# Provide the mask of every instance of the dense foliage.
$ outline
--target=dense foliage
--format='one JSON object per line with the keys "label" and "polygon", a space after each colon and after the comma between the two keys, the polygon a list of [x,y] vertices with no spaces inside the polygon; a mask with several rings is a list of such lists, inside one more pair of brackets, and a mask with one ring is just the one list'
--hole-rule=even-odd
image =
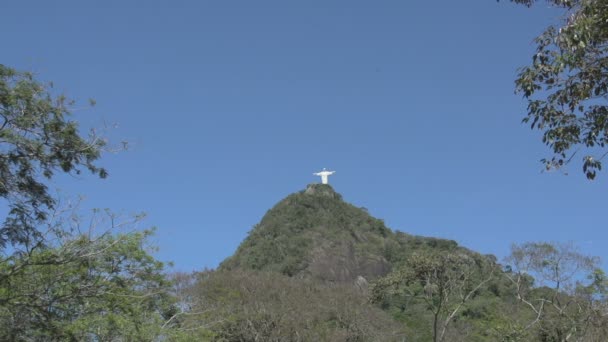
{"label": "dense foliage", "polygon": [[181,319],[181,329],[190,329],[192,339],[205,337],[218,341],[399,341],[403,338],[400,325],[387,314],[369,303],[365,294],[365,289],[357,288],[343,284],[333,284],[316,280],[291,278],[275,272],[236,271],[205,272],[197,275],[195,285],[186,288],[190,299],[190,313]]}
{"label": "dense foliage", "polygon": [[378,280],[374,285],[372,291],[372,300],[387,305],[387,295],[390,299],[402,297],[411,305],[417,302],[426,306],[432,315],[432,341],[446,341],[448,329],[451,323],[466,307],[475,297],[493,278],[497,267],[492,260],[472,253],[454,252],[448,252],[440,253],[427,251],[410,256],[404,265],[390,274]]}
{"label": "dense foliage", "polygon": [[[74,217],[70,216],[53,223],[46,235],[46,246],[15,253],[5,259],[0,260],[0,340],[13,341],[150,341],[162,334],[161,326],[175,310],[170,293],[170,284],[163,273],[164,265],[153,258],[146,249],[145,241],[152,231],[124,231],[134,224],[137,218],[124,221],[118,225],[110,226],[104,225],[108,230],[97,232],[93,229],[82,232],[68,228],[73,227]],[[107,217],[109,220],[100,220],[96,226],[100,229],[103,223],[116,222],[118,217]]]}

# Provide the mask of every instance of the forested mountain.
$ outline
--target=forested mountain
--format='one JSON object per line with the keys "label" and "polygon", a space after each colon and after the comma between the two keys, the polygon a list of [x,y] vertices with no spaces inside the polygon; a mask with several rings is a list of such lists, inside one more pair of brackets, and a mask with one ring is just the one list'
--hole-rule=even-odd
{"label": "forested mountain", "polygon": [[252,230],[233,256],[224,261],[220,266],[220,270],[231,270],[236,268],[278,272],[288,276],[307,277],[334,282],[350,282],[361,276],[369,280],[388,274],[394,265],[402,261],[415,250],[424,249],[450,250],[458,248],[456,242],[448,240],[418,237],[399,232],[395,233],[385,226],[384,222],[371,216],[365,208],[358,208],[342,200],[342,196],[329,185],[323,184],[311,184],[305,190],[289,195],[272,208]]}
{"label": "forested mountain", "polygon": [[384,275],[390,271],[390,264],[387,258],[391,239],[387,238],[391,233],[381,220],[374,219],[363,210],[346,203],[341,198],[329,185],[318,184],[309,186],[306,190],[289,196],[272,208],[253,229],[232,257],[223,262],[220,269],[228,270],[238,268],[278,272],[290,276],[307,276],[330,281],[352,281],[358,276],[373,278]]}
{"label": "forested mountain", "polygon": [[[605,341],[605,279],[592,260],[581,255],[568,245],[532,244],[516,245],[508,266],[499,264],[494,256],[485,256],[457,245],[455,241],[415,236],[390,230],[381,220],[370,216],[366,209],[348,204],[330,185],[312,184],[302,191],[289,195],[274,206],[250,232],[234,254],[223,262],[217,270],[198,273],[192,276],[181,275],[177,278],[182,302],[187,304],[190,315],[181,318],[179,326],[197,336],[219,341]],[[572,271],[588,270],[574,279]]]}

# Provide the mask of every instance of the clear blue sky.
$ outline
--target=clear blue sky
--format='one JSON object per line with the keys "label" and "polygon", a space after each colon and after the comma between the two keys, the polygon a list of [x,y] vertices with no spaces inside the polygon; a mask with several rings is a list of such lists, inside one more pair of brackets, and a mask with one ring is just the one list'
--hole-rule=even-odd
{"label": "clear blue sky", "polygon": [[41,80],[54,81],[56,88],[83,103],[92,96],[99,104],[92,110],[77,110],[75,117],[88,127],[104,121],[120,123],[110,134],[115,141],[130,140],[131,151],[107,156],[100,162],[110,170],[110,178],[104,181],[92,177],[60,178],[52,185],[70,195],[87,195],[86,205],[128,212],[147,211],[146,225],[159,227],[154,242],[160,247],[159,258],[174,261],[179,271],[214,267],[232,253],[269,208],[285,196],[319,180],[311,175],[324,167],[337,170],[330,183],[350,202],[363,207],[395,229],[413,234],[454,239],[466,247],[503,257],[513,241],[574,241],[587,252],[608,259],[608,232],[605,221],[607,172],[594,182],[585,181],[578,165],[569,170],[570,175],[541,173],[540,159],[548,154],[537,133],[520,124],[526,102],[513,92],[516,69],[528,63],[534,48],[532,40],[547,24],[557,20],[557,13],[542,3],[532,9],[492,0],[460,1],[361,1],[357,0],[271,1],[2,1],[0,27],[2,64],[36,72]]}

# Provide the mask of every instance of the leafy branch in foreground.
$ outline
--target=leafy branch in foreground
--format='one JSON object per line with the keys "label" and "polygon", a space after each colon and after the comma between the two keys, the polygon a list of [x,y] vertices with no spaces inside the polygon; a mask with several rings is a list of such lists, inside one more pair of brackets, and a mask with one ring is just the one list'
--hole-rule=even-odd
{"label": "leafy branch in foreground", "polygon": [[0,64],[0,197],[7,201],[10,212],[0,229],[0,249],[17,245],[40,243],[40,236],[35,227],[46,220],[47,212],[55,207],[55,199],[49,194],[45,181],[52,178],[56,172],[79,174],[85,169],[102,178],[107,177],[107,171],[95,164],[107,142],[93,130],[85,137],[80,134],[77,122],[70,120],[70,107],[75,103],[62,95],[54,96],[52,92],[52,84],[45,84],[37,81],[31,73],[21,72]]}
{"label": "leafy branch in foreground", "polygon": [[[516,80],[516,88],[528,101],[527,116],[522,120],[533,128],[543,132],[542,142],[550,147],[554,155],[550,158],[543,159],[546,170],[559,169],[572,161],[576,154],[582,153],[582,169],[588,179],[593,180],[601,169],[603,160],[608,153],[605,146],[608,142],[608,50],[608,4],[600,0],[546,0],[552,5],[564,9],[564,17],[558,26],[550,25],[535,41],[537,46],[530,65],[521,69]],[[535,1],[533,0],[510,0],[530,7]]]}

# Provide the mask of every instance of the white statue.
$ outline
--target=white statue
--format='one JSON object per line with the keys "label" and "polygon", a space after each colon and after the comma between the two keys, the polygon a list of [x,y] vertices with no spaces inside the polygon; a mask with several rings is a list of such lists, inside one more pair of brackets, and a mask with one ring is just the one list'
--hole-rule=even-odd
{"label": "white statue", "polygon": [[320,176],[322,181],[322,184],[328,184],[328,176],[329,176],[335,173],[335,171],[327,171],[324,167],[322,171],[317,173],[313,173],[313,175],[318,176]]}

